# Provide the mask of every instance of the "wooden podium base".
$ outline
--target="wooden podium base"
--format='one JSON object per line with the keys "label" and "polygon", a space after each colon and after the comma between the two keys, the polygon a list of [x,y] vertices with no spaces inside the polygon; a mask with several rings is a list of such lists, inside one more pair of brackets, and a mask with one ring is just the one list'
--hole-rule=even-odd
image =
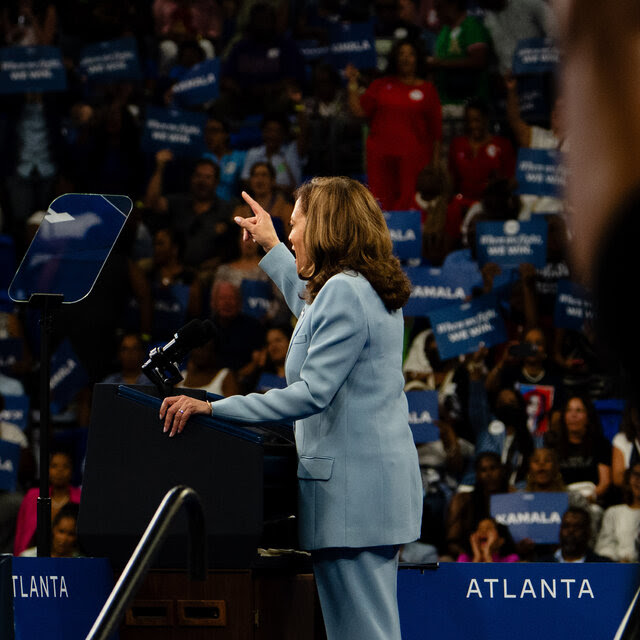
{"label": "wooden podium base", "polygon": [[190,581],[185,571],[155,570],[150,572],[140,588],[120,629],[120,640],[213,640],[326,640],[321,611],[312,574],[253,569],[249,570],[210,570],[204,582]]}

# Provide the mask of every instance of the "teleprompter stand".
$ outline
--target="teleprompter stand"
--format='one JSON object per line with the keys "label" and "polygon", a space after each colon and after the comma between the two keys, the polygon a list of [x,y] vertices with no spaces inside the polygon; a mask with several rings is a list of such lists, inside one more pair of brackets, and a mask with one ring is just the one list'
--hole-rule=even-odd
{"label": "teleprompter stand", "polygon": [[37,509],[37,556],[51,556],[51,499],[49,495],[50,385],[50,369],[52,328],[56,310],[63,304],[74,304],[89,295],[132,209],[132,201],[126,196],[87,194],[64,194],[52,202],[9,287],[9,296],[14,302],[28,305],[41,311],[40,392],[40,479]]}

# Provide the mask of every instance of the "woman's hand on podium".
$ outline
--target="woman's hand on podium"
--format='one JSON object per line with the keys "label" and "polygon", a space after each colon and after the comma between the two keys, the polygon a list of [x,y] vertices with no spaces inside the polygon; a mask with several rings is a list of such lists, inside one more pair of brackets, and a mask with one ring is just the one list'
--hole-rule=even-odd
{"label": "woman's hand on podium", "polygon": [[163,432],[169,432],[170,437],[182,432],[189,418],[194,415],[211,415],[211,405],[207,402],[183,395],[164,398],[160,409],[159,418],[164,421]]}

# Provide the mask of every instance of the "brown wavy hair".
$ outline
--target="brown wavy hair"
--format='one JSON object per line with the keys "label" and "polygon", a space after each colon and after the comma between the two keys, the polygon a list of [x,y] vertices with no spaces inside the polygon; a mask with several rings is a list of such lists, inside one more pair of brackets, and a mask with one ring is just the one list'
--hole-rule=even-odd
{"label": "brown wavy hair", "polygon": [[411,290],[410,284],[400,265],[399,261],[392,253],[392,242],[382,211],[370,191],[359,182],[347,177],[317,177],[302,185],[295,194],[299,209],[306,219],[304,241],[310,265],[302,276],[308,280],[306,296],[309,302],[313,301],[326,282],[333,276],[346,270],[353,270],[363,275],[375,290],[389,311],[401,308],[408,301]]}

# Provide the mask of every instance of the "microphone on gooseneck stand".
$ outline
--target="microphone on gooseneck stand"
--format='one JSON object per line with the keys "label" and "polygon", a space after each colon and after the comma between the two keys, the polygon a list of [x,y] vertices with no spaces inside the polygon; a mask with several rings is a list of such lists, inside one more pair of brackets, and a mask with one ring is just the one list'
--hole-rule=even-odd
{"label": "microphone on gooseneck stand", "polygon": [[194,348],[207,342],[214,337],[216,330],[215,326],[211,320],[204,320],[194,319],[176,332],[172,340],[162,347],[156,347],[149,352],[149,359],[142,365],[142,371],[152,383],[156,385],[163,397],[165,397],[173,392],[173,386],[183,379],[178,367],[183,358]]}

